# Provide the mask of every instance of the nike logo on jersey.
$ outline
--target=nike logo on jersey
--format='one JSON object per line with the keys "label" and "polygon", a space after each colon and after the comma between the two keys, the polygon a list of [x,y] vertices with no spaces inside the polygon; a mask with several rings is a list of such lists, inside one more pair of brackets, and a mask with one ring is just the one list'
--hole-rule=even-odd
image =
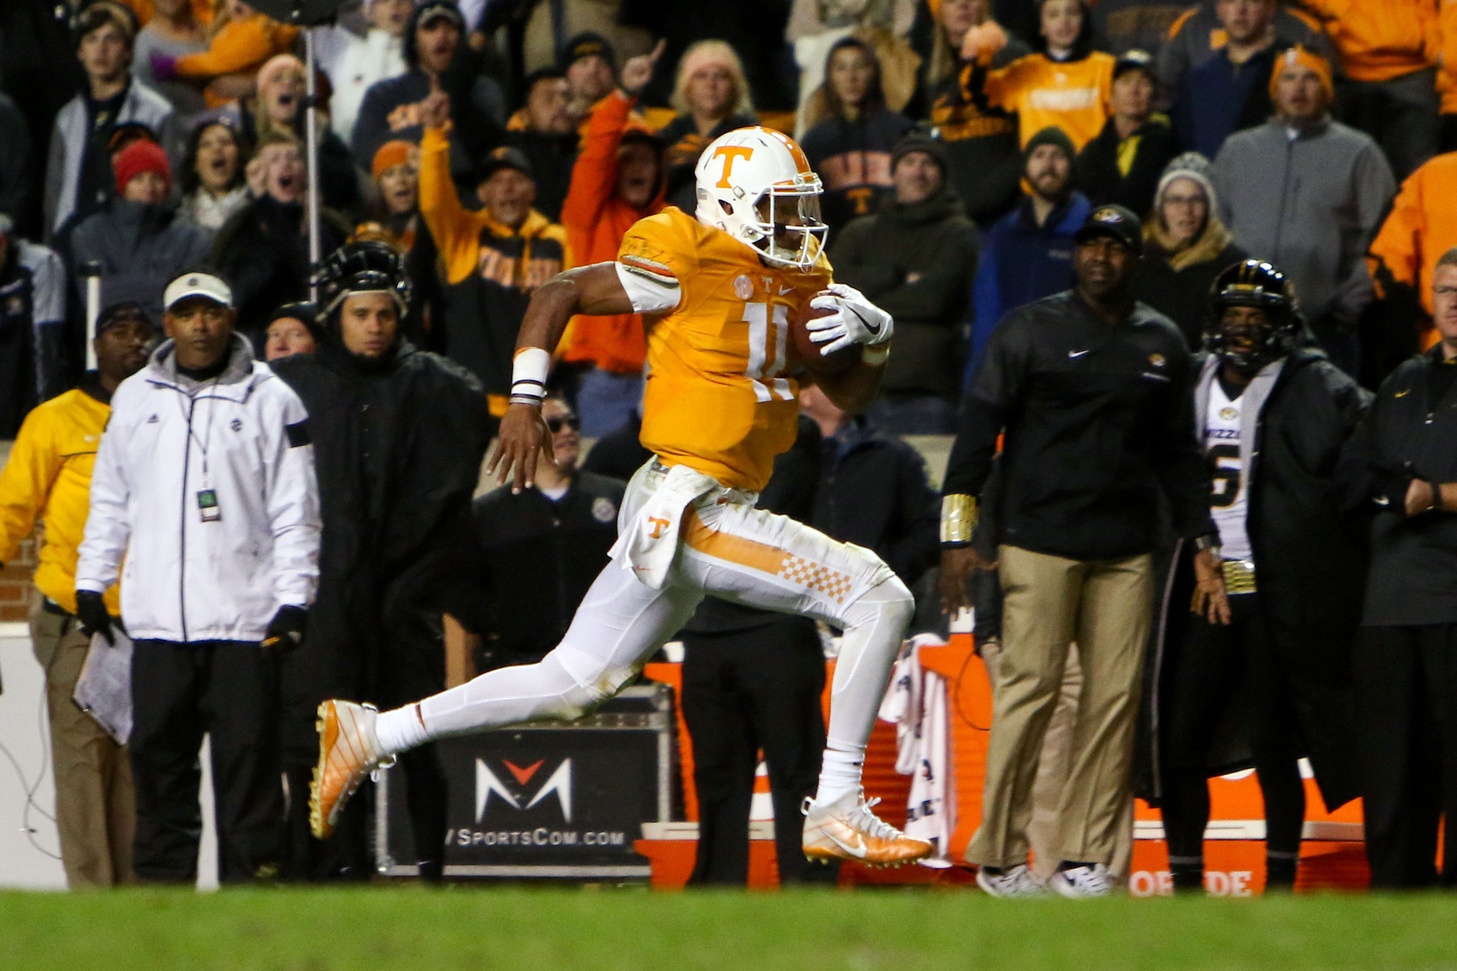
{"label": "nike logo on jersey", "polygon": [[1411,389],[1403,389],[1405,390],[1398,391],[1394,393],[1394,398],[1401,398],[1406,396],[1410,393]]}
{"label": "nike logo on jersey", "polygon": [[780,296],[788,294],[792,292],[794,288],[791,286],[780,286],[777,292]]}
{"label": "nike logo on jersey", "polygon": [[1072,350],[1068,351],[1068,355],[1069,359],[1077,359],[1091,352],[1091,348],[1076,351]]}

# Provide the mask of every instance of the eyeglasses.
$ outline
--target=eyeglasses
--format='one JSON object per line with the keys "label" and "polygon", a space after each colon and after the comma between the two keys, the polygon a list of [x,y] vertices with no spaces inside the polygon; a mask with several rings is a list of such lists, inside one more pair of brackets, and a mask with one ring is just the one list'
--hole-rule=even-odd
{"label": "eyeglasses", "polygon": [[545,419],[548,429],[553,434],[559,433],[564,426],[573,431],[580,431],[581,427],[581,421],[576,415],[565,417],[553,417]]}

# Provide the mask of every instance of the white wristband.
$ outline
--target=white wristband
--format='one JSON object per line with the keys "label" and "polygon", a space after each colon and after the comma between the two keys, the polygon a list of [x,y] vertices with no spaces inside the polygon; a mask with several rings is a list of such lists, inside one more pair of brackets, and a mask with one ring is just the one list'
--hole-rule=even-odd
{"label": "white wristband", "polygon": [[861,362],[868,365],[877,365],[884,364],[890,355],[890,346],[888,342],[880,344],[863,346],[861,357]]}
{"label": "white wristband", "polygon": [[511,392],[512,403],[540,404],[545,396],[547,376],[550,364],[550,354],[544,349],[536,347],[526,347],[517,351],[513,360],[513,372]]}

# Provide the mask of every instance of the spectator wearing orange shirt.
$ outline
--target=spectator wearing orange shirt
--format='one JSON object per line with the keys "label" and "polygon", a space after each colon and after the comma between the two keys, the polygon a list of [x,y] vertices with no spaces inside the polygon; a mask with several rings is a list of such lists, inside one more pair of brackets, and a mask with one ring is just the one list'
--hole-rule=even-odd
{"label": "spectator wearing orange shirt", "polygon": [[1438,155],[1413,172],[1402,184],[1391,209],[1368,250],[1367,261],[1383,311],[1378,332],[1367,332],[1364,348],[1376,357],[1363,377],[1380,379],[1413,352],[1436,344],[1440,336],[1432,327],[1433,305],[1432,282],[1439,257],[1457,244],[1457,215],[1452,204],[1457,195],[1457,152]]}
{"label": "spectator wearing orange shirt", "polygon": [[[663,209],[664,157],[663,141],[650,130],[635,123],[631,116],[639,94],[648,82],[664,46],[660,43],[652,53],[630,59],[623,67],[619,89],[600,101],[591,112],[562,213],[570,250],[583,265],[615,259],[623,236],[634,223]],[[600,437],[631,420],[643,390],[642,370],[646,355],[645,330],[639,314],[594,317],[590,322],[575,320],[562,340],[562,361],[582,369],[577,394],[577,409],[582,419],[584,436]]]}
{"label": "spectator wearing orange shirt", "polygon": [[1442,152],[1457,151],[1457,0],[1441,0],[1438,16],[1439,45],[1436,87],[1440,99],[1439,132],[1439,147]]}
{"label": "spectator wearing orange shirt", "polygon": [[989,103],[1019,114],[1020,138],[1024,146],[1032,135],[1052,125],[1065,131],[1078,151],[1101,131],[1110,113],[1109,105],[1115,57],[1092,49],[1092,27],[1086,6],[1079,0],[1040,0],[1040,49],[997,70],[990,67],[993,57],[1007,42],[1006,33],[992,21],[973,28],[975,35],[963,41],[962,55],[975,53],[980,79],[973,77],[972,86],[982,88]]}

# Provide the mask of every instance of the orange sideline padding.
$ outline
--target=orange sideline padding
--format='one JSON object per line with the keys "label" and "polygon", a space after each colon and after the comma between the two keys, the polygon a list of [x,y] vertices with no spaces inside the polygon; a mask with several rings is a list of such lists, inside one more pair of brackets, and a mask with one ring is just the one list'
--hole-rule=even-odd
{"label": "orange sideline padding", "polygon": [[[946,645],[921,648],[921,667],[947,679],[951,776],[948,797],[954,817],[948,857],[960,861],[981,820],[980,808],[992,707],[991,687],[985,666],[974,651],[971,634],[959,633]],[[1244,835],[1252,823],[1262,828],[1263,802],[1253,772],[1211,780],[1211,837],[1206,840],[1207,883],[1212,893],[1231,896],[1252,896],[1263,890],[1264,842]],[[1370,878],[1359,836],[1362,818],[1359,800],[1333,813],[1327,811],[1313,780],[1307,778],[1307,838],[1304,842],[1297,890],[1352,890],[1365,888]],[[867,750],[864,779],[867,795],[883,799],[879,814],[889,822],[902,824],[910,779],[895,772],[896,734],[894,725],[877,722]],[[1171,892],[1166,848],[1158,828],[1159,812],[1138,800],[1135,815],[1137,828],[1129,892],[1140,897]],[[690,838],[635,841],[635,849],[652,861],[654,888],[681,888],[691,873],[697,843]],[[959,867],[938,870],[922,867],[879,870],[848,864],[842,868],[840,884],[957,884],[971,881],[971,870]],[[772,839],[750,841],[750,887],[763,889],[777,886],[778,876]],[[690,822],[699,818],[696,797],[692,787],[692,746],[680,713],[677,718],[683,800]],[[673,686],[676,700],[681,688],[681,669],[677,664],[649,664],[644,676]],[[835,664],[830,661],[823,703],[827,709]]]}

